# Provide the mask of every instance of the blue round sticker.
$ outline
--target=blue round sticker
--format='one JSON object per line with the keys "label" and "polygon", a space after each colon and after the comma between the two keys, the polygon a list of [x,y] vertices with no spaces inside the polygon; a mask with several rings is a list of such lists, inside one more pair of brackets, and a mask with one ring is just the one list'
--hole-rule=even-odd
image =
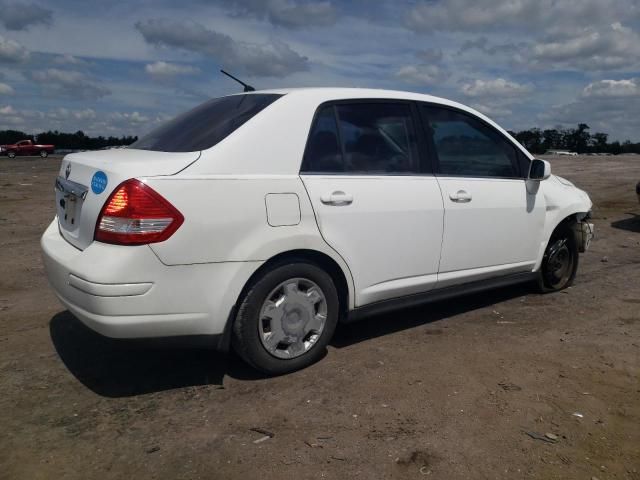
{"label": "blue round sticker", "polygon": [[94,194],[100,194],[106,189],[108,181],[107,176],[103,171],[97,171],[93,176],[91,182],[91,188]]}

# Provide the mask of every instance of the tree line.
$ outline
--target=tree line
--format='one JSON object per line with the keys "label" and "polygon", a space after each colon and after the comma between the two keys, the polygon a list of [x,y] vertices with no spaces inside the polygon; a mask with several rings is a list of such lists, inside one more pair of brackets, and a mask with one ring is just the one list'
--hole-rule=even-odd
{"label": "tree line", "polygon": [[12,144],[22,140],[28,139],[41,144],[53,144],[56,149],[67,150],[95,150],[111,146],[124,146],[129,145],[137,140],[138,136],[124,136],[118,137],[112,136],[106,137],[102,136],[92,137],[87,135],[82,131],[78,131],[74,133],[67,133],[55,131],[49,131],[40,133],[36,135],[30,135],[20,131],[12,130],[0,131],[0,144]]}
{"label": "tree line", "polygon": [[532,153],[539,154],[552,150],[567,150],[581,154],[588,153],[606,153],[613,154],[640,153],[640,143],[633,143],[629,140],[622,142],[617,141],[609,142],[607,133],[597,132],[591,134],[589,125],[581,123],[575,128],[559,128],[542,130],[537,128],[516,132],[508,131],[513,137]]}

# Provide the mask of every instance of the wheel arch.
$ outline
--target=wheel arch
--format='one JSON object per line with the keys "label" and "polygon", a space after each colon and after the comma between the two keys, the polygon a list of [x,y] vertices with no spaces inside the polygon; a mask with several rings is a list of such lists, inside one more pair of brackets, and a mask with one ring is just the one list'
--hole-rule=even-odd
{"label": "wheel arch", "polygon": [[340,315],[339,322],[343,321],[352,307],[353,297],[353,287],[350,281],[350,272],[341,266],[338,261],[326,253],[318,250],[308,249],[293,249],[275,254],[262,264],[253,272],[240,291],[230,311],[222,337],[217,347],[220,351],[229,351],[233,326],[237,312],[237,308],[243,297],[253,284],[262,274],[275,266],[294,261],[306,261],[317,265],[325,270],[335,282],[340,304]]}
{"label": "wheel arch", "polygon": [[294,261],[305,261],[313,263],[324,269],[332,278],[336,286],[339,298],[341,315],[346,314],[350,308],[351,290],[347,275],[338,262],[326,253],[310,249],[296,249],[279,253],[273,256],[261,265],[251,276],[246,283],[238,297],[238,302],[242,297],[246,291],[260,275],[277,265],[285,264]]}
{"label": "wheel arch", "polygon": [[590,213],[587,211],[578,210],[576,211],[564,212],[556,217],[554,219],[545,230],[545,234],[540,246],[540,249],[537,262],[534,271],[539,270],[541,265],[545,250],[554,233],[561,228],[569,228],[574,234],[577,246],[581,244],[580,231],[576,226]]}

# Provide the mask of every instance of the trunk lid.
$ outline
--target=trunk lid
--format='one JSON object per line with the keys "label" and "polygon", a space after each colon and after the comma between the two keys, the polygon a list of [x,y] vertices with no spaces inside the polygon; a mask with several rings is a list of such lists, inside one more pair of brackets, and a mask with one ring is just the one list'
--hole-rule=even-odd
{"label": "trunk lid", "polygon": [[121,182],[131,178],[174,175],[198,159],[201,152],[169,153],[130,149],[115,149],[113,150],[80,152],[68,155],[63,159],[56,182],[56,207],[60,232],[64,238],[78,249],[83,250],[93,242],[96,223],[100,212],[109,196]]}

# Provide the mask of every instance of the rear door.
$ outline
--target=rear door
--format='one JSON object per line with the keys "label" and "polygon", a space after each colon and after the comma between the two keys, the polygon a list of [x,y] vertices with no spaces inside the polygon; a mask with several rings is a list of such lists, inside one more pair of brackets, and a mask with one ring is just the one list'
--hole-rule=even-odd
{"label": "rear door", "polygon": [[434,158],[436,174],[441,187],[445,214],[442,251],[438,279],[438,288],[496,276],[532,270],[535,264],[544,227],[545,203],[542,193],[528,193],[526,182],[528,160],[504,135],[484,121],[468,113],[447,107],[423,104],[421,110],[424,125]]}
{"label": "rear door", "polygon": [[326,242],[342,256],[350,268],[354,280],[356,306],[396,297],[431,290],[436,282],[442,236],[443,214],[442,200],[437,180],[430,174],[425,174],[420,159],[422,150],[417,139],[417,112],[411,103],[362,101],[357,103],[341,102],[323,106],[318,111],[308,140],[301,176],[312,203],[320,230]]}

